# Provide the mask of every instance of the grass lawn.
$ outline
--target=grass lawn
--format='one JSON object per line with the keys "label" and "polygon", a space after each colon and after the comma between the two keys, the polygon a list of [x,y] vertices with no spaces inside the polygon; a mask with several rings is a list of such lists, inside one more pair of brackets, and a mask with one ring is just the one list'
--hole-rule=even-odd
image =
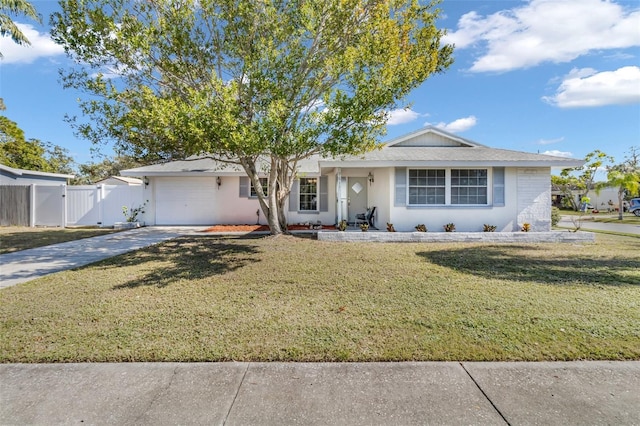
{"label": "grass lawn", "polygon": [[226,238],[209,236],[182,238],[72,271],[63,272],[0,291],[0,362],[158,361],[273,361],[527,360],[640,359],[640,239],[598,234],[595,244],[503,244],[333,243],[294,237]]}
{"label": "grass lawn", "polygon": [[2,254],[59,243],[86,238],[117,232],[112,229],[98,228],[48,228],[14,227],[0,227],[0,254]]}

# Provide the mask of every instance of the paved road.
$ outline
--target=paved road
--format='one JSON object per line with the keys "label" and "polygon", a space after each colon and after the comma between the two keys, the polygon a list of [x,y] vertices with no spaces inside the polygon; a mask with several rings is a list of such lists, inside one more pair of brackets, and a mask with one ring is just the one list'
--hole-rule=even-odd
{"label": "paved road", "polygon": [[640,425],[640,362],[565,362],[537,363],[410,362],[406,363],[165,363],[85,364],[0,364],[0,424],[38,424],[199,425],[412,425],[422,424],[459,425],[463,424],[510,425]]}
{"label": "paved road", "polygon": [[[601,231],[617,232],[640,235],[640,225],[625,223],[624,220],[619,223],[604,223],[594,222],[591,220],[586,219],[581,221],[581,230],[588,231],[590,230]],[[577,220],[577,216],[561,216],[561,219],[557,226],[571,229],[575,227],[573,220]]]}
{"label": "paved road", "polygon": [[0,255],[0,289],[11,286],[53,273],[82,266],[114,256],[139,249],[183,235],[193,234],[203,229],[202,227],[145,227],[136,229],[42,247]]}

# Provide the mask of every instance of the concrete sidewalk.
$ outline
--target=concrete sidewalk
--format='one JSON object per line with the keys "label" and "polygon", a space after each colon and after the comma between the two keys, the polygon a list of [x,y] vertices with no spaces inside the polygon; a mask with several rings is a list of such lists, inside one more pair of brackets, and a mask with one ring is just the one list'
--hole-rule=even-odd
{"label": "concrete sidewalk", "polygon": [[604,424],[627,425],[640,424],[640,362],[549,362],[539,363],[410,362],[406,363],[136,363],[112,364],[0,364],[0,424],[118,424],[153,425],[176,424],[258,425],[321,425],[504,424],[587,425]]}
{"label": "concrete sidewalk", "polygon": [[28,281],[49,274],[82,266],[121,254],[139,249],[184,235],[194,234],[206,228],[200,227],[146,227],[136,229],[36,248],[17,252],[0,255],[0,289]]}

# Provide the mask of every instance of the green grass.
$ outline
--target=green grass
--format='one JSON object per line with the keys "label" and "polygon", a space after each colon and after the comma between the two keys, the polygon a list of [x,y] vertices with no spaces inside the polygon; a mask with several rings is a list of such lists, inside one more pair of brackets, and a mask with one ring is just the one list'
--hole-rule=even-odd
{"label": "green grass", "polygon": [[113,229],[95,228],[41,228],[19,227],[0,227],[0,254],[2,254],[50,245],[75,240],[97,236],[115,232]]}
{"label": "green grass", "polygon": [[183,238],[75,270],[59,273],[0,291],[0,362],[163,361],[275,361],[523,360],[640,359],[640,271],[638,267],[639,239],[599,235],[595,244],[392,244],[328,243],[306,238],[284,237],[243,238],[195,237]]}

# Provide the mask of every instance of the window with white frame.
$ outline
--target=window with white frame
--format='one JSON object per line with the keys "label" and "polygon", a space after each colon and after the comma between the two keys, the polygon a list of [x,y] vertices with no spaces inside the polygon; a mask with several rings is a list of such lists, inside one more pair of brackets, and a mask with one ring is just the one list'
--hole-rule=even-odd
{"label": "window with white frame", "polygon": [[430,205],[445,204],[446,184],[446,179],[445,170],[419,169],[411,169],[409,172],[409,204],[414,205]]}
{"label": "window with white frame", "polygon": [[451,169],[451,204],[483,205],[487,203],[487,169]]}
{"label": "window with white frame", "polygon": [[[259,178],[260,185],[262,186],[263,191],[264,195],[268,195],[268,178]],[[250,193],[250,197],[257,197],[257,192],[252,182],[251,184]]]}
{"label": "window with white frame", "polygon": [[318,188],[318,178],[300,178],[299,191],[299,210],[304,211],[314,211],[318,210],[317,206],[318,206],[317,200],[318,194],[317,192]]}
{"label": "window with white frame", "polygon": [[407,199],[408,205],[420,206],[435,205],[488,205],[488,169],[408,169],[408,190]]}

